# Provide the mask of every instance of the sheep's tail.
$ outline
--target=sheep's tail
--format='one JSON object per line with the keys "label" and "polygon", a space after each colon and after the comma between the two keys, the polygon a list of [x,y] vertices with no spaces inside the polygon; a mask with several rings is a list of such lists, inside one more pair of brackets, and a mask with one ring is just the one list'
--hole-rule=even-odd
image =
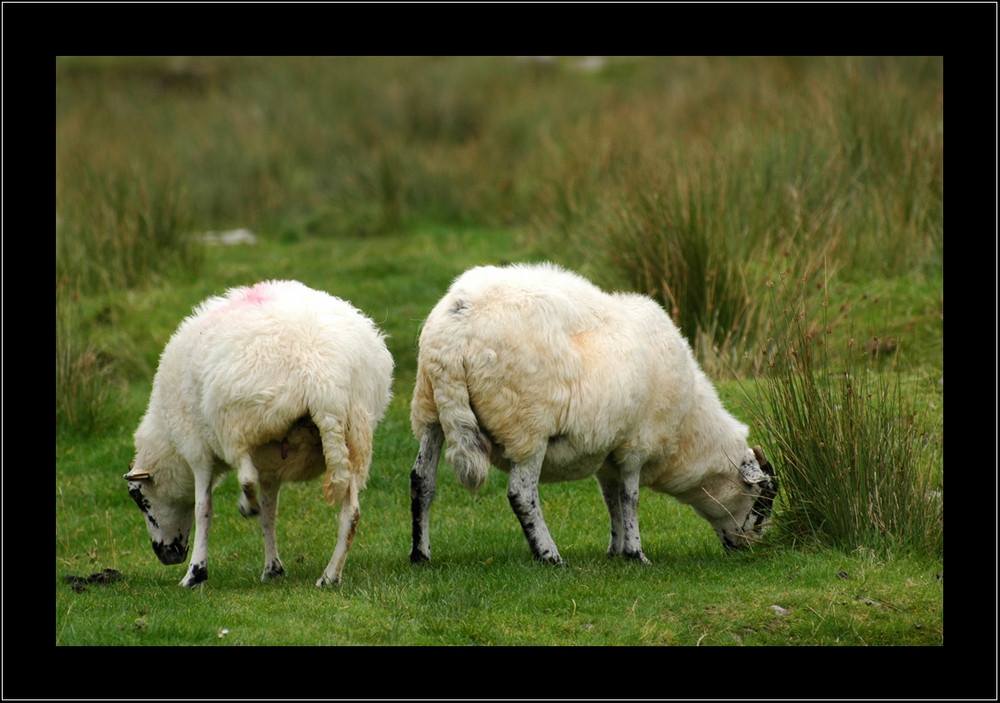
{"label": "sheep's tail", "polygon": [[414,433],[419,440],[429,425],[439,422],[444,432],[447,444],[445,457],[461,484],[472,493],[477,493],[486,482],[489,474],[491,443],[480,429],[478,420],[472,409],[464,372],[460,375],[454,375],[445,371],[432,381],[422,368],[418,368],[418,374],[411,409],[411,419]]}
{"label": "sheep's tail", "polygon": [[320,429],[326,465],[326,472],[321,483],[324,497],[328,504],[335,505],[343,501],[352,482],[356,491],[360,492],[366,485],[372,458],[372,440],[373,428],[368,413],[362,409],[352,409],[344,422],[331,415],[318,418],[314,416],[313,420]]}

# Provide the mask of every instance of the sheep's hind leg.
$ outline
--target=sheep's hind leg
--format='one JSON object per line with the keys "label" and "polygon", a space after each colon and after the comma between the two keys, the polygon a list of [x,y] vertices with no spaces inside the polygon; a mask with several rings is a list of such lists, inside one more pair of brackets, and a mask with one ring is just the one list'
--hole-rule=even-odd
{"label": "sheep's hind leg", "polygon": [[259,480],[258,471],[251,458],[250,454],[246,454],[241,457],[238,473],[238,479],[242,492],[238,504],[239,511],[245,517],[250,517],[256,515],[260,512],[260,505],[258,500]]}
{"label": "sheep's hind leg", "polygon": [[339,583],[343,567],[355,535],[360,516],[360,510],[356,480],[352,474],[348,485],[346,494],[342,502],[338,523],[338,539],[333,555],[325,570],[315,584],[320,587]]}
{"label": "sheep's hind leg", "polygon": [[410,555],[411,563],[430,562],[429,531],[429,510],[436,492],[436,474],[444,438],[443,430],[440,424],[434,424],[427,427],[421,439],[419,451],[410,475],[411,516],[412,520],[412,547]]}
{"label": "sheep's hind leg", "polygon": [[275,527],[279,492],[281,483],[261,483],[261,508],[258,517],[263,535],[265,554],[265,564],[261,579],[263,581],[276,577],[284,575],[283,565],[278,552]]}
{"label": "sheep's hind leg", "polygon": [[538,491],[538,482],[544,457],[544,447],[524,463],[512,463],[510,472],[507,495],[512,508],[517,516],[534,557],[539,560],[557,564],[565,564],[561,557],[545,523],[540,507]]}

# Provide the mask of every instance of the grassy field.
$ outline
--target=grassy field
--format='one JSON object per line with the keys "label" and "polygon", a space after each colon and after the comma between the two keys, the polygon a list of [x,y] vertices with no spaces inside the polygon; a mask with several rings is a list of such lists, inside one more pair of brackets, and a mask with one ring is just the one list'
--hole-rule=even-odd
{"label": "grassy field", "polygon": [[[417,448],[408,427],[408,395],[412,385],[414,344],[420,321],[434,301],[433,285],[412,294],[400,313],[391,298],[419,270],[442,284],[469,264],[510,256],[535,259],[537,254],[500,232],[434,229],[384,239],[324,245],[265,243],[253,248],[211,250],[205,267],[218,272],[218,287],[284,274],[295,260],[297,276],[309,284],[339,291],[385,325],[399,367],[390,412],[375,436],[376,456],[362,503],[362,522],[340,588],[321,592],[313,585],[331,553],[336,531],[335,511],[324,506],[317,484],[290,484],[283,490],[278,535],[289,574],[279,582],[260,583],[262,548],[259,527],[236,512],[237,484],[230,478],[217,491],[209,583],[192,593],[177,586],[185,566],[163,567],[153,556],[141,520],[120,477],[131,459],[131,434],[148,398],[149,381],[137,383],[120,401],[120,413],[131,420],[93,437],[61,432],[57,444],[56,523],[56,642],[61,645],[477,645],[939,645],[943,643],[943,560],[933,557],[877,554],[870,550],[760,548],[750,555],[726,556],[706,524],[672,499],[644,492],[641,514],[645,550],[654,564],[647,568],[606,559],[607,519],[597,487],[590,482],[544,485],[541,492],[546,518],[569,566],[563,570],[534,563],[506,499],[503,475],[496,472],[478,498],[467,494],[444,468],[432,514],[432,565],[410,566],[408,474]],[[138,304],[149,313],[133,316],[148,325],[154,309],[171,308],[178,319],[205,292],[201,280],[189,280]],[[67,574],[87,575],[109,567],[123,572],[124,580],[75,592],[64,580]],[[402,270],[381,262],[377,284],[369,278],[371,256],[385,247]],[[724,387],[731,400],[740,392],[731,384]]]}
{"label": "grassy field", "polygon": [[[669,497],[643,492],[639,514],[650,567],[607,560],[607,515],[594,482],[542,486],[543,511],[568,568],[533,563],[497,471],[478,497],[464,492],[444,465],[431,515],[432,565],[409,565],[409,473],[416,451],[408,416],[420,323],[454,277],[473,264],[550,259],[584,273],[605,287],[643,290],[675,314],[730,410],[753,427],[751,434],[795,462],[793,434],[818,428],[763,423],[755,412],[776,420],[768,387],[795,319],[829,342],[819,379],[832,379],[870,343],[893,342],[855,369],[903,392],[879,394],[866,407],[911,421],[904,459],[928,489],[943,494],[943,136],[941,60],[618,59],[594,69],[567,56],[555,62],[502,59],[63,59],[57,62],[55,644],[60,645],[773,645],[943,645],[943,512],[929,516],[928,539],[831,542],[819,531],[790,528],[746,554],[725,556],[709,526]],[[313,585],[333,551],[337,512],[323,505],[318,483],[285,486],[277,532],[287,576],[260,584],[263,550],[259,527],[236,511],[236,481],[230,476],[216,491],[208,583],[192,592],[177,586],[186,566],[160,566],[123,480],[162,346],[191,307],[211,293],[268,278],[294,278],[349,300],[384,328],[396,365],[393,402],[375,437],[375,455],[358,533],[338,589],[317,590]],[[259,238],[254,246],[200,245],[185,234],[249,226]],[[66,577],[118,569],[121,581],[72,587]],[[678,257],[692,266],[671,270]]]}

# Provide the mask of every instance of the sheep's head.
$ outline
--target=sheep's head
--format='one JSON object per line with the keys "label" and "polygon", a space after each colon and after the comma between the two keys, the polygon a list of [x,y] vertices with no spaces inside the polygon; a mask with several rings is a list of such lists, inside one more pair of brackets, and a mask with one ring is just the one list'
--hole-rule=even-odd
{"label": "sheep's head", "polygon": [[128,482],[130,495],[143,513],[154,552],[162,563],[169,565],[183,562],[187,558],[189,536],[194,519],[194,502],[177,501],[163,495],[150,471],[136,467],[133,461],[124,477]]}
{"label": "sheep's head", "polygon": [[709,521],[726,550],[739,549],[758,539],[769,521],[777,491],[777,480],[774,470],[758,445],[747,451],[738,469],[737,480],[716,481],[715,485],[702,486],[704,498],[693,505],[697,513]]}

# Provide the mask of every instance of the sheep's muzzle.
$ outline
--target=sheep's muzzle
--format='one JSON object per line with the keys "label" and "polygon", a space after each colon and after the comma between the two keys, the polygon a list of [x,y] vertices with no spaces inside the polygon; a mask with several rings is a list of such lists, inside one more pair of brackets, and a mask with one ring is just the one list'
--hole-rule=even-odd
{"label": "sheep's muzzle", "polygon": [[175,539],[169,543],[158,541],[153,541],[152,545],[154,552],[163,565],[171,565],[181,563],[187,558],[188,546],[179,539]]}

